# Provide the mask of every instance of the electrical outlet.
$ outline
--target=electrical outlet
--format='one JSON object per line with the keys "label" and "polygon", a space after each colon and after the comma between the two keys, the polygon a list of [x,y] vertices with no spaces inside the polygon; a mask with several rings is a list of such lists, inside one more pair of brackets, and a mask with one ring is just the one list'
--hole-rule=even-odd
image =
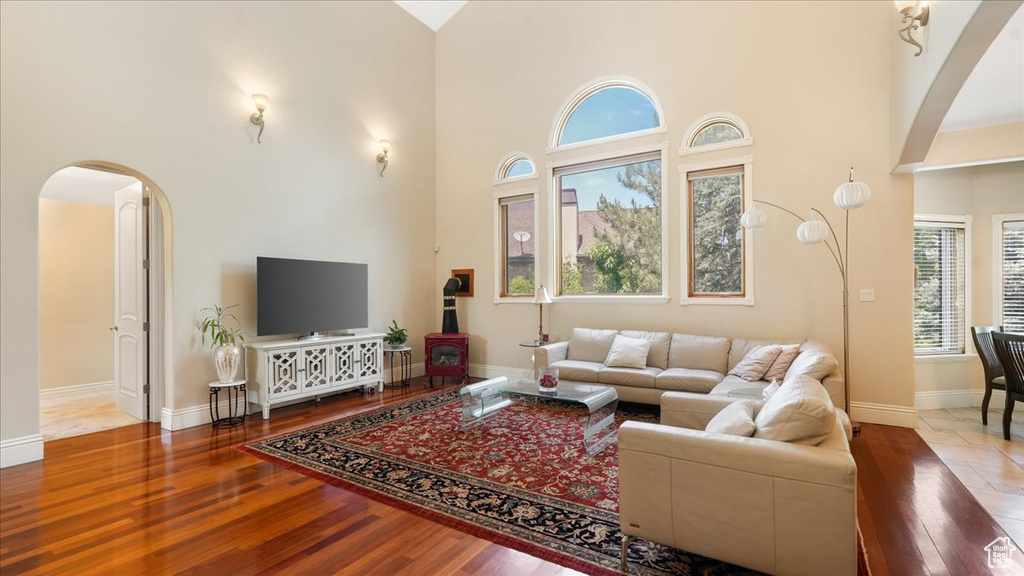
{"label": "electrical outlet", "polygon": [[875,299],[875,293],[873,289],[861,289],[859,292],[859,300],[863,302],[873,302]]}

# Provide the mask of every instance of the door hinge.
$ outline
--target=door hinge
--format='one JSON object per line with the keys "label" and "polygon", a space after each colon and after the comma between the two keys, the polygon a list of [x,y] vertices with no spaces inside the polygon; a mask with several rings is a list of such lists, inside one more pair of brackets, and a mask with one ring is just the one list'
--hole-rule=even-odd
{"label": "door hinge", "polygon": [[149,207],[150,205],[150,198],[148,197],[143,197],[142,200],[142,205],[145,207]]}
{"label": "door hinge", "polygon": [[148,259],[144,259],[142,262],[142,268],[148,270],[150,267],[150,260]]}
{"label": "door hinge", "polygon": [[145,394],[149,394],[150,392],[150,386],[151,385],[147,384],[143,386],[143,393]]}
{"label": "door hinge", "polygon": [[150,323],[148,322],[144,322],[143,325],[143,330],[144,332],[148,332],[150,329]]}

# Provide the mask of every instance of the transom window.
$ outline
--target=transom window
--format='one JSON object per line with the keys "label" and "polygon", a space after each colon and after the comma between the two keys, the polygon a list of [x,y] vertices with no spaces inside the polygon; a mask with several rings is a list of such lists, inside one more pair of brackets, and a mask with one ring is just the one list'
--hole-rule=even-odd
{"label": "transom window", "polygon": [[650,96],[637,86],[625,81],[609,81],[598,83],[581,92],[566,106],[553,136],[552,146],[557,147],[604,139],[661,128],[663,123],[659,108]]}
{"label": "transom window", "polygon": [[495,183],[500,183],[504,181],[516,179],[522,179],[536,175],[536,171],[535,166],[531,159],[523,153],[511,153],[499,163],[495,176]]}
{"label": "transom window", "polygon": [[745,297],[745,231],[739,221],[744,209],[744,165],[715,169],[687,173],[689,217],[687,224],[689,235],[688,265],[689,269],[688,297]]}
{"label": "transom window", "polygon": [[965,220],[961,217],[960,222],[915,219],[913,254],[914,258],[914,346],[916,355],[961,354],[965,353],[965,343],[967,295],[966,250],[967,235]]}
{"label": "transom window", "polygon": [[663,197],[661,152],[652,152],[638,155],[558,168],[554,172],[555,189],[561,191],[556,207],[556,241],[555,260],[558,264],[556,290],[557,295],[661,295],[663,291]]}
{"label": "transom window", "polygon": [[702,117],[692,124],[680,149],[680,155],[696,153],[727,148],[752,145],[753,140],[745,123],[738,116],[725,112],[716,112]]}

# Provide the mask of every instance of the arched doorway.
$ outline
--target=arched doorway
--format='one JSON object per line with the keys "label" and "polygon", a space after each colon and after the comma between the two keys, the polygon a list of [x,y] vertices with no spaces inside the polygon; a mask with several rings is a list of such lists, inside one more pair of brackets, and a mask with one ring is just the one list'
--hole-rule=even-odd
{"label": "arched doorway", "polygon": [[148,421],[160,421],[166,398],[171,397],[166,361],[169,341],[170,213],[165,195],[147,176],[125,166],[100,161],[76,163],[55,172],[41,188],[39,204],[40,389],[41,433],[48,440]]}

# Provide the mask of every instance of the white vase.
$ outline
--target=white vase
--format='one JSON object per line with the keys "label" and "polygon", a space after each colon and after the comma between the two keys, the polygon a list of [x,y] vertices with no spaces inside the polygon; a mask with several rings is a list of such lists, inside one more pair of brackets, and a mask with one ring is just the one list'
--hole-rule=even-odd
{"label": "white vase", "polygon": [[221,346],[215,349],[215,365],[220,383],[225,383],[235,381],[240,361],[241,353],[239,346],[231,344]]}

